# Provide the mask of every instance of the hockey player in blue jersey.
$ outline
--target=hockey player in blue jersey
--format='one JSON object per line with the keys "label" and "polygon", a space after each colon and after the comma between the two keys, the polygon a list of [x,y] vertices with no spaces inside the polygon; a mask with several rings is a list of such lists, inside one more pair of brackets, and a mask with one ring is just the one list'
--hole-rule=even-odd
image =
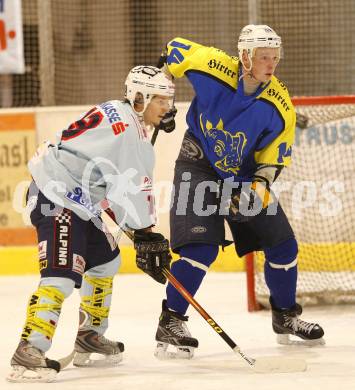
{"label": "hockey player in blue jersey", "polygon": [[119,268],[120,260],[119,247],[100,219],[100,214],[104,209],[114,218],[123,230],[134,229],[134,242],[137,254],[137,266],[161,283],[165,283],[166,279],[161,273],[162,267],[169,267],[170,257],[168,241],[160,234],[150,231],[155,222],[155,211],[152,187],[154,152],[147,132],[160,124],[172,107],[174,94],[174,84],[160,69],[149,66],[139,66],[131,69],[126,81],[126,101],[113,100],[97,105],[59,134],[59,139],[56,145],[44,144],[28,164],[33,179],[28,196],[28,206],[31,210],[31,220],[37,231],[39,247],[39,265],[41,276],[38,288],[29,299],[27,315],[20,342],[11,360],[12,371],[7,379],[14,382],[52,381],[60,368],[60,362],[46,358],[45,353],[50,348],[64,299],[68,297],[75,288],[80,288],[79,326],[74,348],[73,364],[77,366],[91,366],[97,363],[89,357],[93,352],[104,357],[99,364],[115,365],[121,360],[124,347],[122,343],[106,339],[103,335],[107,328],[111,302],[113,278]]}
{"label": "hockey player in blue jersey", "polygon": [[[187,114],[187,129],[175,167],[174,186],[176,191],[170,215],[171,241],[172,249],[181,256],[172,266],[172,273],[192,295],[196,293],[209,267],[216,259],[220,245],[226,246],[224,224],[226,218],[232,233],[236,251],[240,257],[252,251],[261,250],[265,253],[265,279],[269,289],[272,312],[272,325],[280,343],[289,343],[289,335],[296,335],[307,343],[322,343],[323,329],[317,324],[304,321],[299,318],[302,308],[296,302],[297,260],[297,243],[292,229],[285,214],[269,189],[283,168],[290,164],[296,117],[286,86],[273,75],[281,57],[281,38],[267,25],[248,25],[242,29],[238,42],[238,58],[229,56],[224,52],[212,47],[206,47],[182,38],[176,38],[169,42],[159,64],[167,73],[177,78],[186,76],[194,88],[195,95]],[[178,357],[191,358],[198,342],[189,332],[186,325],[188,302],[168,283],[156,335],[157,345],[155,355],[160,358],[172,355],[166,352],[169,345],[176,347]],[[204,209],[196,208],[198,198]],[[188,188],[188,193],[179,190]]]}

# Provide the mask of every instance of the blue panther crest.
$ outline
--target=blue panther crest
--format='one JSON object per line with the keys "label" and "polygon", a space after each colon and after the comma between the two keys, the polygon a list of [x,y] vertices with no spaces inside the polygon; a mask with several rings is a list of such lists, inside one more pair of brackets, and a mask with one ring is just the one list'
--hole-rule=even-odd
{"label": "blue panther crest", "polygon": [[203,125],[202,114],[200,116],[200,125],[205,137],[213,140],[214,148],[214,152],[220,159],[215,162],[215,166],[223,172],[231,172],[236,175],[240,169],[240,165],[242,164],[242,159],[243,151],[247,142],[247,136],[242,132],[238,132],[234,135],[230,134],[228,131],[224,130],[224,125],[221,118],[215,127],[211,122],[207,120],[205,126]]}

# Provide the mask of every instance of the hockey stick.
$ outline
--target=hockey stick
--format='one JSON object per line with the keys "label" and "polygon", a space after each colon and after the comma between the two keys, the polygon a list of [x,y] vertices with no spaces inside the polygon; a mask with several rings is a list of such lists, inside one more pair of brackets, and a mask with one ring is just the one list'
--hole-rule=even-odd
{"label": "hockey stick", "polygon": [[[301,359],[285,359],[281,357],[270,356],[260,357],[256,359],[246,355],[240,348],[217,323],[200,305],[174,276],[168,269],[163,269],[163,273],[166,278],[188,303],[190,303],[222,339],[230,346],[234,353],[239,354],[245,362],[257,372],[262,373],[280,373],[305,371],[307,367],[306,362]],[[62,369],[69,365],[74,356],[74,351],[66,357],[59,360]],[[133,242],[134,236],[134,231],[125,229],[124,232]],[[159,130],[155,129],[151,141],[154,146]],[[116,225],[118,229],[119,227],[106,212],[103,212],[103,217],[109,219],[111,223]]]}
{"label": "hockey stick", "polygon": [[256,359],[246,355],[240,348],[219,325],[201,306],[184,287],[173,275],[169,270],[163,268],[163,273],[176,290],[184,297],[186,301],[192,305],[196,310],[206,321],[219,336],[230,346],[234,353],[239,354],[256,372],[263,373],[269,373],[273,372],[277,373],[296,372],[305,371],[307,367],[306,362],[302,359],[285,359],[281,357],[271,356],[260,357]]}
{"label": "hockey stick", "polygon": [[[230,346],[234,353],[239,354],[246,363],[257,372],[262,373],[277,373],[298,372],[305,371],[307,367],[305,360],[301,359],[286,359],[282,357],[272,356],[258,357],[257,359],[247,356],[219,325],[202,307],[173,275],[169,270],[164,268],[162,272],[167,279],[186,301],[192,305],[196,310],[206,321],[219,336]],[[74,351],[70,355],[58,360],[61,366],[61,370],[70,364],[74,356]],[[125,229],[124,232],[129,239],[134,240],[134,231]],[[105,211],[102,216],[118,227],[118,226]]]}
{"label": "hockey stick", "polygon": [[155,143],[159,132],[159,129],[156,127],[154,130],[151,140],[151,144],[154,146]]}
{"label": "hockey stick", "polygon": [[[191,295],[184,287],[174,276],[168,269],[164,268],[162,272],[167,279],[186,301],[192,305],[196,310],[206,321],[219,336],[230,346],[234,353],[239,354],[248,364],[251,367],[257,372],[262,373],[275,373],[298,372],[305,371],[307,367],[305,360],[301,359],[285,359],[282,357],[270,356],[260,357],[256,359],[246,355],[240,348],[219,325],[202,307]],[[134,234],[132,230],[124,230],[124,232],[133,242]]]}

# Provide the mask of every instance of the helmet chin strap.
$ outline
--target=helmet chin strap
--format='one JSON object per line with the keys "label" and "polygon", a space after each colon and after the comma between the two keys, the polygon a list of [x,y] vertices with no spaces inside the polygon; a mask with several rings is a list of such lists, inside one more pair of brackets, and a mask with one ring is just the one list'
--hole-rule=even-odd
{"label": "helmet chin strap", "polygon": [[243,74],[239,77],[239,81],[244,78],[247,77],[248,77],[260,83],[261,83],[263,82],[257,79],[256,78],[253,74],[252,71],[248,71],[244,73],[241,73]]}
{"label": "helmet chin strap", "polygon": [[[146,110],[151,100],[152,96],[148,95],[144,96],[144,94],[142,94],[143,96],[143,102],[134,102],[131,105],[139,120],[139,121],[144,128],[148,131],[151,131],[152,125],[147,125],[144,120],[144,113]],[[135,103],[138,103],[143,104],[143,108],[141,111],[137,111],[135,107]]]}
{"label": "helmet chin strap", "polygon": [[136,112],[140,123],[147,133],[148,132],[152,132],[154,130],[155,126],[153,124],[149,124],[149,125],[145,123],[144,118],[144,114],[146,107],[143,112],[138,113]]}
{"label": "helmet chin strap", "polygon": [[[250,57],[249,58],[250,62],[250,66],[248,69],[244,64],[242,60],[241,62],[243,67],[243,71],[240,77],[239,76],[239,81],[243,79],[244,79],[244,92],[246,95],[250,95],[254,93],[257,89],[260,84],[262,84],[262,81],[258,80],[254,75],[252,71],[252,61]],[[256,82],[257,84],[254,83]]]}
{"label": "helmet chin strap", "polygon": [[243,67],[243,70],[245,70],[245,72],[242,72],[241,76],[239,77],[239,81],[244,78],[249,77],[250,79],[259,83],[262,84],[263,82],[262,80],[258,80],[254,75],[252,70],[253,64],[252,55],[249,53],[247,53],[248,58],[250,65],[249,67],[246,66],[242,58],[241,59],[240,61]]}

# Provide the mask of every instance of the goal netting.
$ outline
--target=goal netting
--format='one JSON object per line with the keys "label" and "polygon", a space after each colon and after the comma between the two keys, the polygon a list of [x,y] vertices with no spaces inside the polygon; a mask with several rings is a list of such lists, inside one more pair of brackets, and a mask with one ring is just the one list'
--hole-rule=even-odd
{"label": "goal netting", "polygon": [[[283,171],[278,180],[281,188],[280,201],[295,232],[299,244],[297,293],[299,304],[315,304],[349,302],[355,302],[355,187],[354,183],[355,151],[355,97],[347,96],[337,96],[339,97],[303,98],[294,99],[297,112],[309,117],[307,129],[296,129],[296,140],[293,150],[293,157],[291,166]],[[264,258],[262,252],[257,252],[249,261],[253,261],[255,291],[249,292],[249,296],[255,294],[256,302],[267,307],[269,294],[264,279]],[[248,302],[251,310],[256,308]]]}
{"label": "goal netting", "polygon": [[[267,0],[182,0],[174,2],[151,0],[22,0],[25,67],[27,71],[22,75],[0,76],[0,106],[9,107],[69,105],[87,105],[122,97],[124,92],[123,84],[130,68],[142,64],[155,64],[164,45],[175,37],[180,36],[205,45],[217,47],[232,55],[237,53],[237,36],[244,25],[251,23],[269,24],[281,35],[285,54],[277,69],[277,76],[286,83],[291,95],[342,95],[355,93],[353,38],[355,34],[355,0],[343,0],[337,2],[314,0],[285,0],[281,1]],[[177,79],[177,101],[189,101],[194,94],[187,78]],[[4,89],[11,91],[5,96]]]}

